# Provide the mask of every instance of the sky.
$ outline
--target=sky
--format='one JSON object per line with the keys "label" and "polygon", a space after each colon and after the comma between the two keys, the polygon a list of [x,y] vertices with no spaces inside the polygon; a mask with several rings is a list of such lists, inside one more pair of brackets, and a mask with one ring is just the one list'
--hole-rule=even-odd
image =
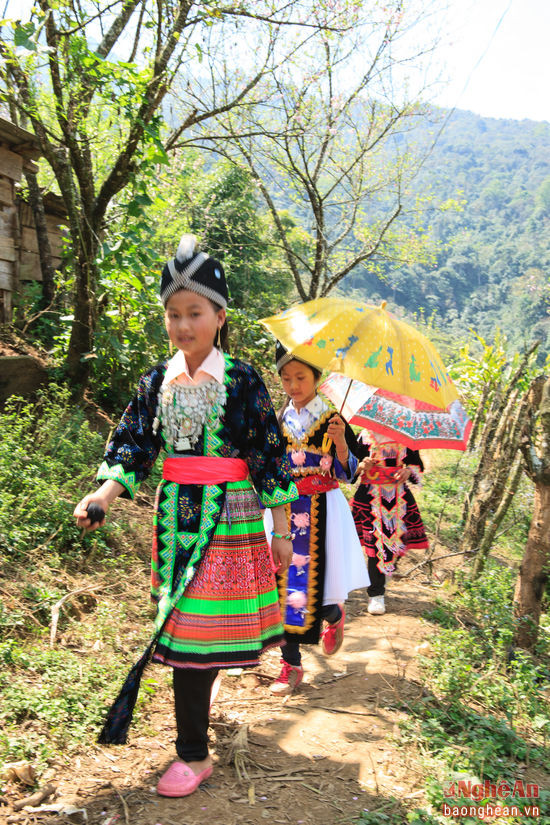
{"label": "sky", "polygon": [[[446,108],[467,109],[487,117],[540,120],[550,121],[550,0],[432,0],[426,4],[436,11],[432,19],[443,40],[437,54],[437,75],[441,80],[429,96],[431,101]],[[8,7],[11,16],[29,10],[33,0],[9,0]]]}
{"label": "sky", "polygon": [[440,53],[441,69],[450,82],[436,93],[435,102],[443,107],[467,109],[487,117],[540,120],[550,121],[550,0],[448,0],[448,10],[445,14],[445,45]]}

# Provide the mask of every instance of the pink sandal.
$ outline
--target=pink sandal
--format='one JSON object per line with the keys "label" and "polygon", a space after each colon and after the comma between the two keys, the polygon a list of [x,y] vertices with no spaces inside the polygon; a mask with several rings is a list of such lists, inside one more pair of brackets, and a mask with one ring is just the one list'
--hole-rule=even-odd
{"label": "pink sandal", "polygon": [[175,761],[167,770],[158,782],[156,790],[159,795],[170,797],[183,797],[189,795],[195,791],[203,781],[207,779],[212,773],[213,769],[212,764],[197,775],[185,762]]}

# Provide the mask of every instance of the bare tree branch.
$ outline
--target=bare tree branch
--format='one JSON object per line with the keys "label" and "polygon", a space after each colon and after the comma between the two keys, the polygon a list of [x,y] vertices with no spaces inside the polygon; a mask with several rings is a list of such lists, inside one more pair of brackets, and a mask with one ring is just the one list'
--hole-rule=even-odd
{"label": "bare tree branch", "polygon": [[126,27],[135,9],[142,0],[125,0],[122,10],[111,26],[109,30],[96,50],[96,54],[100,57],[106,58]]}
{"label": "bare tree branch", "polygon": [[168,89],[167,79],[164,74],[170,59],[177,45],[180,33],[183,29],[192,2],[180,2],[178,12],[172,28],[167,36],[163,47],[155,58],[153,75],[145,93],[142,103],[131,127],[126,144],[121,151],[115,161],[109,174],[103,183],[95,201],[93,213],[95,223],[101,220],[111,199],[124,187],[127,181],[127,176],[134,158],[134,154],[143,135],[145,126],[160,104]]}

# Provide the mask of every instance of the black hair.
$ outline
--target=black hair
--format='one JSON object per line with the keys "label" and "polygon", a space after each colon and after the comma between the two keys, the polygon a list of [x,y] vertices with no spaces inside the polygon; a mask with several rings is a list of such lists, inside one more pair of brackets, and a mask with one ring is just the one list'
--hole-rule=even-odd
{"label": "black hair", "polygon": [[316,384],[318,383],[322,375],[322,371],[310,364],[298,358],[291,358],[282,365],[280,370],[278,370],[280,376],[284,366],[292,361],[296,361],[301,364],[309,368],[313,372],[314,378]]}
{"label": "black hair", "polygon": [[[322,371],[312,365],[302,361],[299,359],[292,358],[291,360],[297,361],[307,367],[312,371],[316,385],[320,380],[322,375]],[[291,400],[289,395],[286,395],[286,399],[284,403],[277,413],[277,417],[279,426],[282,426],[283,418],[285,412]],[[286,364],[284,364],[279,371],[279,377],[282,370]],[[290,364],[290,361],[285,362]]]}

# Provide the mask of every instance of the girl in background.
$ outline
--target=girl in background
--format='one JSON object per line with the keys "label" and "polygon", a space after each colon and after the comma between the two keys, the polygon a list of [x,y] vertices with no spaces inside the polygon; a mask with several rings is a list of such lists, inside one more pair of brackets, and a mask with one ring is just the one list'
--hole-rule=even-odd
{"label": "girl in background", "polygon": [[116,496],[133,498],[139,483],[147,476],[161,448],[167,452],[156,500],[152,560],[152,596],[158,605],[154,639],[128,677],[108,717],[100,742],[125,742],[142,672],[149,658],[172,668],[177,731],[176,748],[178,758],[161,777],[156,791],[163,796],[182,797],[191,793],[213,772],[208,747],[209,707],[212,688],[220,668],[257,666],[262,650],[280,643],[283,637],[276,584],[256,492],[265,507],[271,508],[274,529],[271,546],[274,562],[285,572],[293,554],[285,506],[298,497],[271,400],[262,381],[252,367],[222,352],[228,294],[222,265],[196,249],[194,236],[183,236],[175,258],[164,266],[160,290],[169,340],[178,350],[173,358],[146,371],[115,432],[97,476],[102,485],[78,504],[74,513],[80,526],[93,529],[104,522],[93,523],[86,510],[92,503],[106,512]]}
{"label": "girl in background", "polygon": [[[321,373],[314,367],[293,357],[278,342],[276,350],[276,364],[288,401],[279,418],[299,496],[290,506],[290,525],[293,535],[293,560],[287,571],[279,571],[278,580],[286,643],[282,648],[282,667],[279,677],[271,686],[271,692],[284,696],[294,691],[303,679],[300,645],[321,643],[325,655],[335,654],[343,642],[345,616],[344,601],[351,590],[367,586],[369,582],[366,566],[349,507],[338,485],[338,479],[350,482],[358,465],[354,454],[356,439],[350,427],[316,392]],[[265,521],[267,533],[271,531],[272,515],[266,512]]]}
{"label": "girl in background", "polygon": [[352,511],[358,535],[367,558],[370,583],[367,591],[369,596],[368,612],[374,615],[383,615],[386,611],[384,595],[385,591],[386,577],[395,571],[397,560],[410,549],[423,549],[429,547],[423,523],[413,495],[407,483],[420,484],[424,467],[418,452],[378,434],[363,430],[358,439],[358,457],[364,458],[359,467],[360,479],[352,504]]}

